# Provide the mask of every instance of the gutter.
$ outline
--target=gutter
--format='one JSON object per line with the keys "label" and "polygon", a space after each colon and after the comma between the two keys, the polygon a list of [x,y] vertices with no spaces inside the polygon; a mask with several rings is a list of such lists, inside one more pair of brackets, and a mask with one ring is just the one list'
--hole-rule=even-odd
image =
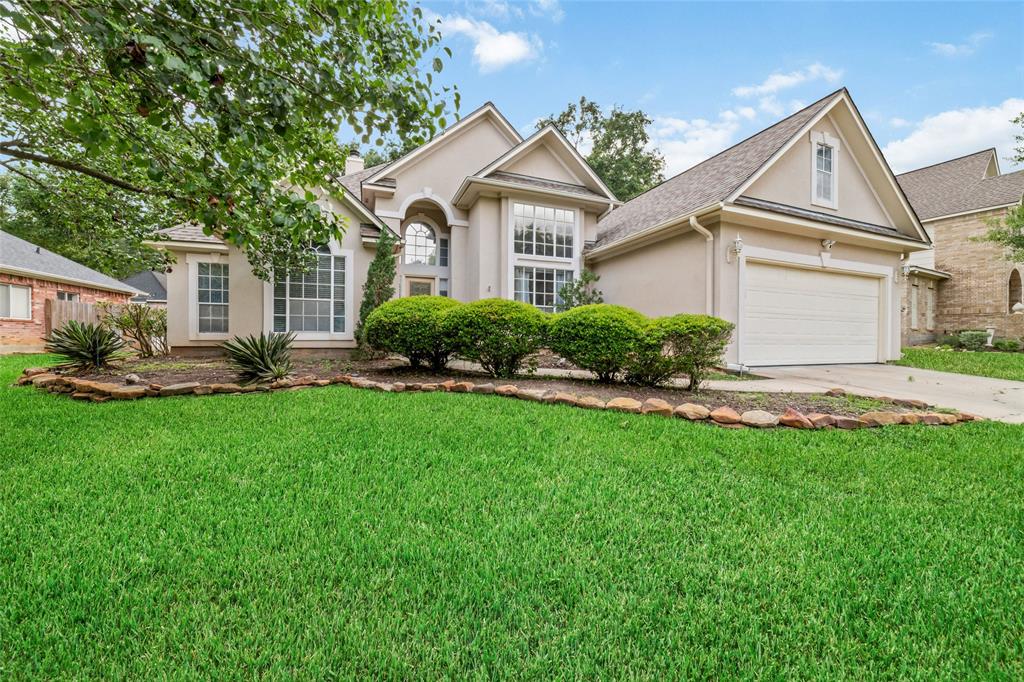
{"label": "gutter", "polygon": [[6,273],[17,276],[48,281],[55,281],[98,290],[130,295],[133,296],[145,293],[126,284],[120,288],[77,278],[17,267],[4,265],[0,268],[0,272]]}
{"label": "gutter", "polygon": [[704,236],[706,242],[705,246],[706,258],[705,270],[706,274],[705,292],[706,296],[705,305],[706,314],[710,315],[714,315],[714,297],[713,293],[714,277],[714,235],[699,223],[696,216],[690,216],[689,221],[690,226],[697,232]]}
{"label": "gutter", "polygon": [[679,226],[684,223],[688,222],[689,218],[694,217],[698,218],[724,208],[724,203],[717,201],[700,209],[681,216],[677,216],[645,229],[625,236],[620,239],[593,249],[586,256],[591,257],[602,257],[606,255],[613,255],[633,243],[647,238],[656,236],[660,233]]}

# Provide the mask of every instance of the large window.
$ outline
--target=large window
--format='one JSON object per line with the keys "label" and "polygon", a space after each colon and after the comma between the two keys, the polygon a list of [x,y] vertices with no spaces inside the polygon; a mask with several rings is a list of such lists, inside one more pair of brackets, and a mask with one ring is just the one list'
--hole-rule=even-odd
{"label": "large window", "polygon": [[273,331],[278,332],[303,332],[344,333],[346,329],[346,257],[332,254],[327,246],[318,248],[316,268],[309,272],[295,272],[275,279],[273,307]]}
{"label": "large window", "polygon": [[516,267],[514,271],[514,288],[515,300],[531,304],[546,312],[554,312],[560,309],[562,302],[559,292],[563,286],[573,280],[573,274],[572,270],[529,267]]}
{"label": "large window", "polygon": [[824,203],[829,204],[833,203],[834,191],[834,147],[819,143],[816,145],[815,162],[815,198]]}
{"label": "large window", "polygon": [[[433,266],[437,264],[438,252],[437,241],[433,228],[421,222],[413,222],[408,225],[405,236],[404,259],[404,264],[416,264]],[[448,257],[447,248],[447,241],[445,239],[443,257],[446,266]]]}
{"label": "large window", "polygon": [[31,287],[6,284],[0,284],[0,318],[23,319],[31,319]]}
{"label": "large window", "polygon": [[575,213],[570,210],[525,204],[515,203],[513,207],[514,221],[514,250],[515,254],[562,258],[567,259],[573,258],[575,222]]}
{"label": "large window", "polygon": [[229,292],[229,265],[224,263],[199,262],[197,266],[198,279],[197,286],[198,318],[198,333],[228,333]]}

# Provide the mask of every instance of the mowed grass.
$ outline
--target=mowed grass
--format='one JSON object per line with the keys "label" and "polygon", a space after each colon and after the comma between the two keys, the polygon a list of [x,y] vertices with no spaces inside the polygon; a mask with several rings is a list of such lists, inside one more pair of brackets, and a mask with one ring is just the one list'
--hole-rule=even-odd
{"label": "mowed grass", "polygon": [[0,679],[507,678],[1001,678],[1024,677],[1024,428],[989,423],[844,432],[734,431],[660,418],[597,412],[474,395],[377,393],[340,386],[296,392],[84,404],[8,385],[33,358],[6,357],[0,364]]}
{"label": "mowed grass", "polygon": [[901,359],[892,363],[897,365],[955,373],[1006,379],[1020,381],[1024,381],[1024,353],[1015,353],[991,351],[979,352],[971,352],[944,350],[922,347],[902,348],[903,355]]}

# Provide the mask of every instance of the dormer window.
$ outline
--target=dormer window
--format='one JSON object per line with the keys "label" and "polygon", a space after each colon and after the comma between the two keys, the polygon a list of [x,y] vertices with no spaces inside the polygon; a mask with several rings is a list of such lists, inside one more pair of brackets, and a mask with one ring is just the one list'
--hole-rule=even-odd
{"label": "dormer window", "polygon": [[826,133],[812,132],[811,137],[812,150],[811,187],[811,204],[834,209],[838,207],[837,195],[838,191],[837,181],[839,141]]}

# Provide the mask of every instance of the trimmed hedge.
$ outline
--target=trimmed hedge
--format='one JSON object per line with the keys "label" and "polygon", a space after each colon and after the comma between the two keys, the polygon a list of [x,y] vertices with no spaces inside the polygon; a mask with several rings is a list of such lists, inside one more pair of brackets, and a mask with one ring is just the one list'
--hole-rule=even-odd
{"label": "trimmed hedge", "polygon": [[496,377],[511,377],[520,371],[526,357],[538,351],[544,342],[548,327],[548,316],[532,306],[521,302],[494,298],[480,300],[452,308],[443,315],[442,334],[448,347],[460,357],[480,364],[486,372]]}
{"label": "trimmed hedge", "polygon": [[673,358],[675,373],[685,374],[690,379],[690,391],[697,392],[708,371],[721,363],[726,347],[730,341],[734,325],[717,317],[701,314],[681,314],[657,320],[658,333],[663,345],[663,354]]}
{"label": "trimmed hedge", "polygon": [[647,322],[643,315],[629,308],[607,304],[591,304],[570,309],[553,317],[548,336],[548,344],[551,350],[581,368],[594,372],[600,381],[612,381],[623,370],[637,346],[642,341]]}
{"label": "trimmed hedge", "polygon": [[988,339],[988,335],[986,331],[971,330],[959,332],[959,344],[963,349],[971,351],[978,351],[983,349]]}
{"label": "trimmed hedge", "polygon": [[375,350],[402,355],[408,359],[412,367],[418,367],[426,362],[435,371],[444,370],[453,352],[442,332],[442,320],[445,313],[462,305],[451,298],[438,296],[413,296],[391,300],[377,307],[365,321],[364,330],[366,341]]}

